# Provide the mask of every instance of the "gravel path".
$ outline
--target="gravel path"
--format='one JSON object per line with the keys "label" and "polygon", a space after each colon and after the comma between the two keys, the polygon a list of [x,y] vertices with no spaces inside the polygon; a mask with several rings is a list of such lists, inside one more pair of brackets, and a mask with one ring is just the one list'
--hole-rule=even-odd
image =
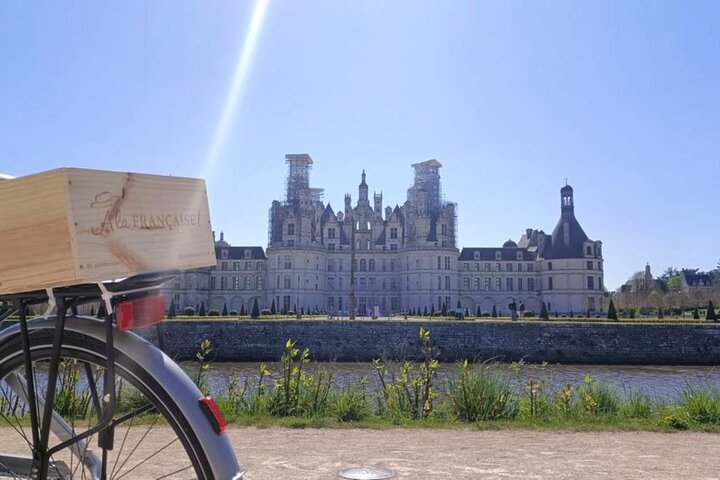
{"label": "gravel path", "polygon": [[[691,480],[720,479],[720,435],[700,433],[601,432],[581,433],[512,430],[492,431],[478,431],[471,429],[397,429],[379,430],[357,429],[291,429],[274,427],[265,429],[249,428],[229,428],[228,434],[241,464],[247,469],[245,480],[321,479],[338,479],[339,470],[351,467],[382,467],[394,471],[397,479],[684,479]],[[10,454],[14,446],[21,455],[21,445],[8,442],[11,431],[0,427],[0,449]],[[176,457],[169,453],[157,459],[157,469],[166,473],[176,467]],[[152,442],[163,445],[171,431],[162,426]]]}
{"label": "gravel path", "polygon": [[334,479],[342,468],[361,466],[376,466],[394,470],[395,478],[412,479],[665,479],[720,479],[720,435],[697,433],[600,432],[580,433],[505,430],[499,431],[412,429],[368,430],[303,429],[297,430],[278,428],[263,429],[237,428],[228,432],[242,465],[248,470],[246,480],[273,479]]}

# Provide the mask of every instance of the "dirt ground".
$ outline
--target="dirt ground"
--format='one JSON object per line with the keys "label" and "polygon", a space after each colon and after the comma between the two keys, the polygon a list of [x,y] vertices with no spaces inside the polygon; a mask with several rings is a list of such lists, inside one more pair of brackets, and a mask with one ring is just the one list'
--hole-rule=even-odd
{"label": "dirt ground", "polygon": [[[234,427],[227,431],[240,463],[247,469],[245,480],[321,479],[338,479],[339,470],[352,467],[382,467],[394,471],[396,479],[683,479],[691,480],[720,479],[720,435],[697,433],[600,432],[580,433],[509,430],[497,431],[480,431],[469,429],[397,429],[379,430],[357,429],[299,429],[273,428],[263,429]],[[155,478],[181,467],[181,461],[169,450],[160,457],[154,458],[150,473],[144,474],[134,471],[124,478]],[[0,447],[13,453],[13,445],[8,440],[13,432],[6,428],[0,428]],[[162,446],[172,437],[167,427],[161,427],[151,442]],[[18,454],[22,454],[21,445],[16,444]],[[177,472],[169,478],[182,478]],[[147,444],[149,451],[158,448]]]}
{"label": "dirt ground", "polygon": [[246,480],[274,479],[336,479],[339,471],[347,467],[374,466],[393,470],[397,479],[691,479],[720,479],[720,435],[697,433],[598,432],[576,433],[507,430],[494,431],[415,429],[365,430],[306,429],[294,430],[279,428],[262,429],[248,428],[229,429],[229,435],[241,464],[247,469]]}

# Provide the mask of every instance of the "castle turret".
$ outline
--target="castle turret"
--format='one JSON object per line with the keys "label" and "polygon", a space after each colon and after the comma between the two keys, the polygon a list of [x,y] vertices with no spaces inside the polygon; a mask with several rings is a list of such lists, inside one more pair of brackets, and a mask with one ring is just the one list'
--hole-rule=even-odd
{"label": "castle turret", "polygon": [[374,193],[374,212],[376,216],[376,217],[381,218],[382,216],[382,202],[383,198],[382,193]]}

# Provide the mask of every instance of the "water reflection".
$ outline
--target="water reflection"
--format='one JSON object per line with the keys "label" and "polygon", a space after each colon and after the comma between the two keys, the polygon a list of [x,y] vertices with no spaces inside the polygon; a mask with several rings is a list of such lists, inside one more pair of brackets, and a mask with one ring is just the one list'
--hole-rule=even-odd
{"label": "water reflection", "polygon": [[[658,401],[675,400],[687,385],[720,387],[720,368],[705,366],[634,366],[612,365],[523,365],[518,368],[504,364],[498,366],[518,389],[524,388],[530,378],[536,378],[544,383],[546,390],[553,391],[568,384],[576,386],[583,383],[586,373],[594,379],[612,386],[625,395],[633,392],[644,391]],[[317,363],[313,362],[305,366],[307,373],[314,374],[321,368],[333,373],[335,385],[339,387],[358,382],[361,377],[367,377],[368,386],[371,391],[379,389],[380,381],[371,363]],[[212,363],[208,371],[208,381],[214,396],[226,392],[228,382],[232,377],[241,382],[249,377],[251,389],[261,363],[241,362],[228,362],[226,363]],[[441,386],[458,373],[458,366],[451,364],[441,364],[438,371],[438,386]],[[272,362],[266,364],[272,374],[269,378],[279,378],[280,363]]]}

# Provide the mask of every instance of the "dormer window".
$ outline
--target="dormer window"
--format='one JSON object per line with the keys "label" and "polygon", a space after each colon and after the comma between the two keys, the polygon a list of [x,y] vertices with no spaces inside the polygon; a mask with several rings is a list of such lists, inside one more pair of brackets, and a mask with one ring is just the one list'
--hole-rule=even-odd
{"label": "dormer window", "polygon": [[474,254],[474,260],[480,260],[480,253],[479,251],[475,251]]}
{"label": "dormer window", "polygon": [[523,255],[521,251],[518,251],[516,254],[516,258],[517,260],[521,260],[523,259]]}
{"label": "dormer window", "polygon": [[501,251],[496,251],[495,254],[495,260],[500,260],[502,259],[502,255]]}
{"label": "dormer window", "polygon": [[246,259],[250,259],[252,255],[252,253],[250,249],[245,249],[244,252],[244,258]]}
{"label": "dormer window", "polygon": [[222,249],[221,252],[221,259],[228,259],[229,257],[229,253],[228,249]]}

